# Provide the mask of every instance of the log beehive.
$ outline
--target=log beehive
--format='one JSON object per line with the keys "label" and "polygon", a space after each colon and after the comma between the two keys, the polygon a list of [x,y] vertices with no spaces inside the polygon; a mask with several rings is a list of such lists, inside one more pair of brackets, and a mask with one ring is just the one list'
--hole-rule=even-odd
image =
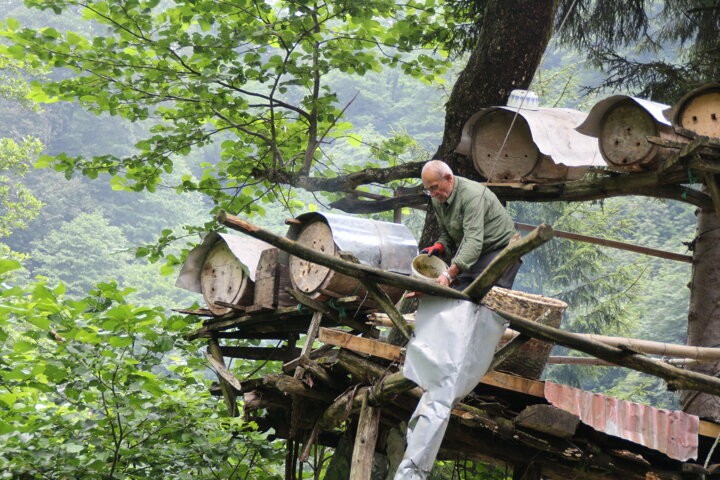
{"label": "log beehive", "polygon": [[[291,225],[287,237],[294,240],[299,244],[332,256],[348,256],[364,264],[403,274],[411,274],[411,263],[417,252],[417,244],[411,232],[403,225],[352,217],[328,214],[308,213],[298,217],[298,223]],[[332,298],[355,296],[368,302],[365,290],[356,279],[291,255],[288,260],[290,281],[293,287],[315,299],[326,300]],[[398,289],[382,287],[393,301],[397,301],[403,292]]]}
{"label": "log beehive", "polygon": [[686,94],[670,109],[665,112],[667,118],[671,120],[673,125],[693,132],[699,135],[711,137],[720,138],[720,84],[715,83],[704,85]]}
{"label": "log beehive", "polygon": [[589,166],[601,162],[597,144],[575,131],[575,127],[586,117],[584,113],[570,109],[548,108],[520,109],[508,107],[492,107],[476,113],[465,124],[457,152],[471,157],[476,170],[491,182],[518,182],[551,183],[579,179],[588,171]]}
{"label": "log beehive", "polygon": [[659,137],[667,140],[684,141],[681,137],[675,134],[669,122],[663,117],[662,112],[667,105],[623,95],[615,95],[598,102],[591,110],[587,118],[577,129],[580,133],[597,138],[600,151],[607,165],[614,170],[632,172],[655,170],[660,163],[675,153],[672,149],[661,147],[648,141],[648,137]]}

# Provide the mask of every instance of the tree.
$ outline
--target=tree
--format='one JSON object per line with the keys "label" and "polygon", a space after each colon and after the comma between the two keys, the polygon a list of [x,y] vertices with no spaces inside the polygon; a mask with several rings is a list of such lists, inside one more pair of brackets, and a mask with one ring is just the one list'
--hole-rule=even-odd
{"label": "tree", "polygon": [[[527,87],[546,47],[554,23],[565,26],[565,38],[586,47],[593,41],[610,50],[629,44],[647,33],[647,19],[655,2],[607,2],[565,1],[558,12],[556,2],[507,1],[467,2],[410,2],[401,5],[379,1],[320,3],[293,1],[268,3],[247,1],[236,5],[205,1],[166,3],[151,1],[125,4],[33,1],[29,4],[58,11],[76,7],[100,27],[84,34],[53,29],[25,29],[8,20],[5,33],[13,42],[2,53],[32,64],[69,68],[77,75],[37,86],[33,97],[42,101],[78,100],[94,112],[115,114],[134,121],[153,120],[153,134],[137,143],[138,152],[127,156],[104,155],[88,158],[60,155],[47,161],[69,175],[77,171],[90,175],[109,172],[117,186],[133,190],[154,189],[162,176],[173,169],[173,156],[220,141],[219,161],[206,165],[198,177],[184,176],[179,189],[206,192],[218,206],[234,211],[251,211],[256,198],[283,201],[282,185],[314,191],[347,192],[362,186],[418,176],[420,163],[405,163],[386,168],[337,170],[322,167],[322,146],[349,134],[351,126],[341,121],[345,107],[322,81],[332,69],[360,75],[383,66],[395,67],[412,76],[431,82],[447,65],[442,49],[468,54],[468,62],[454,86],[446,107],[445,131],[436,153],[449,161],[461,175],[477,178],[469,163],[454,154],[460,129],[470,115],[485,106],[502,103],[512,88]],[[579,200],[638,193],[684,200],[687,190],[679,185],[659,186],[653,175],[635,176],[632,183],[623,177],[598,175],[571,186],[539,188],[531,193],[513,188],[497,190],[507,200]],[[700,40],[712,46],[712,11],[699,4],[690,12],[704,15],[699,28],[679,21],[672,41]],[[686,200],[707,208],[707,196],[692,190]],[[692,78],[707,79],[712,70],[702,70],[696,60]],[[666,16],[680,11],[682,2],[667,1]],[[709,237],[705,235],[698,238],[698,247]],[[424,236],[431,236],[431,220]],[[405,54],[420,49],[413,57]]]}
{"label": "tree", "polygon": [[43,282],[11,285],[8,276],[20,263],[10,260],[0,260],[0,282],[5,286],[0,294],[0,335],[4,346],[0,360],[0,436],[3,446],[0,456],[0,476],[6,478],[47,478],[110,479],[115,478],[280,479],[281,445],[256,432],[253,425],[220,414],[217,403],[206,395],[210,383],[203,375],[204,364],[181,335],[193,327],[181,316],[164,316],[162,309],[133,306],[126,301],[125,292],[112,283],[99,284],[80,300],[65,298],[63,284],[53,287]]}

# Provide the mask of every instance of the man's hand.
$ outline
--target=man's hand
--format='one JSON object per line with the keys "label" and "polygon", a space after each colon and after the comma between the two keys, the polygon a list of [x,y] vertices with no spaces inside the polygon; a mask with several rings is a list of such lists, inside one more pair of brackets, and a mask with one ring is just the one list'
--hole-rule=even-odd
{"label": "man's hand", "polygon": [[445,251],[444,247],[442,243],[437,242],[433,245],[425,248],[420,251],[421,254],[426,254],[430,256],[437,255],[442,255]]}
{"label": "man's hand", "polygon": [[448,287],[450,286],[452,282],[450,278],[449,278],[443,274],[442,274],[436,278],[435,282],[441,285]]}
{"label": "man's hand", "polygon": [[447,270],[443,272],[436,278],[435,282],[441,285],[449,287],[457,278],[460,273],[460,268],[456,264],[452,264]]}

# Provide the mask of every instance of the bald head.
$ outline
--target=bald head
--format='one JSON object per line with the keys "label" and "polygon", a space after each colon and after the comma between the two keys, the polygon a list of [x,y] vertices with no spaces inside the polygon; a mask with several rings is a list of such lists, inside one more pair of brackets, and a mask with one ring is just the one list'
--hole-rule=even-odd
{"label": "bald head", "polygon": [[421,174],[422,181],[425,192],[433,198],[442,203],[446,201],[452,193],[455,183],[455,179],[451,169],[446,163],[440,160],[431,160],[424,165]]}
{"label": "bald head", "polygon": [[450,167],[446,163],[441,160],[429,160],[423,167],[421,173],[421,178],[430,177],[434,177],[441,178],[449,176],[452,177],[453,173]]}

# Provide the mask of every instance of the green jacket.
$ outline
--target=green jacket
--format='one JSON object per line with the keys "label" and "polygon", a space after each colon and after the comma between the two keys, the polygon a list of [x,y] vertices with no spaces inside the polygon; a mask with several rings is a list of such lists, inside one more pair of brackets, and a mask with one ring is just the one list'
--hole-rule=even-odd
{"label": "green jacket", "polygon": [[457,264],[464,271],[468,270],[478,259],[482,253],[505,247],[515,233],[514,222],[494,193],[481,184],[462,177],[455,176],[455,184],[452,193],[444,204],[432,198],[431,202],[440,227],[441,234],[438,240],[449,252],[454,253],[452,263]]}

